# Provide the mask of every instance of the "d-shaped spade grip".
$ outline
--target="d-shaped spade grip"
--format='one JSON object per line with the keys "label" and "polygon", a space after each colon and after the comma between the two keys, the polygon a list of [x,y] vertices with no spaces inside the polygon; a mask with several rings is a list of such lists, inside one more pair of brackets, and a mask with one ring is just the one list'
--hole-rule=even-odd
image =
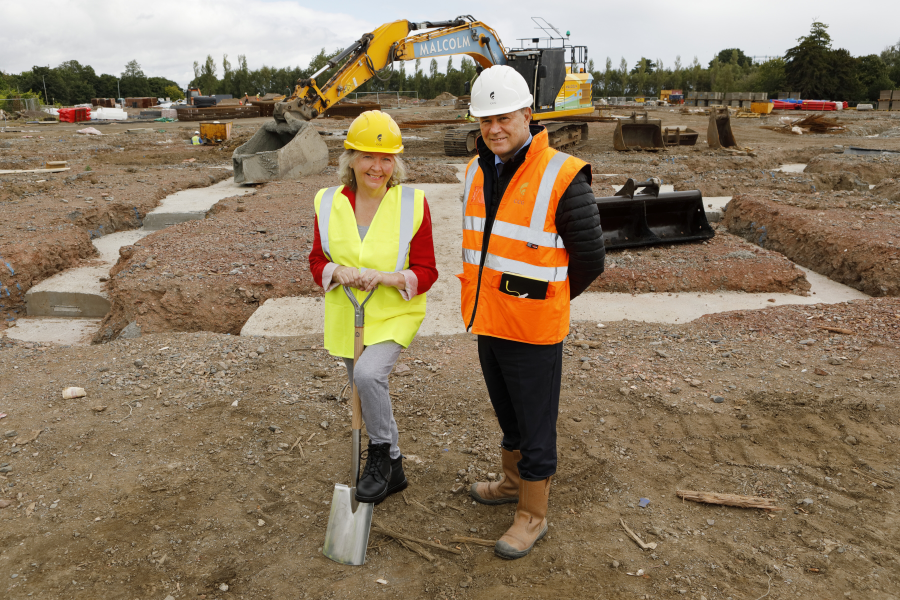
{"label": "d-shaped spade grip", "polygon": [[[360,304],[348,286],[342,286],[343,289],[355,308],[355,322],[354,327],[359,328],[364,327],[364,309],[365,305],[370,299],[374,293],[375,289],[372,290],[366,297],[364,301]],[[354,358],[358,360],[358,356]]]}

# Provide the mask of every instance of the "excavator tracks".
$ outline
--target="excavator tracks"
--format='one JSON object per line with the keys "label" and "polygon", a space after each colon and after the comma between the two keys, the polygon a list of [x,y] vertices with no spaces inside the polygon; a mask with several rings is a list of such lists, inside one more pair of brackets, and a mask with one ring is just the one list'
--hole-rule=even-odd
{"label": "excavator tracks", "polygon": [[444,138],[444,153],[448,156],[470,156],[475,154],[476,150],[476,140],[480,132],[479,124],[469,124],[446,130]]}
{"label": "excavator tracks", "polygon": [[[545,126],[548,132],[550,147],[559,150],[564,150],[573,147],[588,137],[588,126],[586,122],[568,121],[543,121],[539,123]],[[449,129],[445,132],[444,141],[444,153],[448,156],[470,156],[476,153],[476,140],[480,132],[478,123]]]}

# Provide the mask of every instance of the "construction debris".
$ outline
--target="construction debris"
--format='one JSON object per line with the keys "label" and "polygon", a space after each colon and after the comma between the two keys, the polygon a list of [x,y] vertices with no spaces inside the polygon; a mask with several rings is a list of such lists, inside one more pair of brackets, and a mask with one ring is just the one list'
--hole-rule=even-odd
{"label": "construction debris", "polygon": [[757,508],[765,510],[780,511],[785,509],[774,505],[774,500],[769,498],[731,494],[685,490],[677,490],[676,495],[681,498],[703,503],[738,507],[743,508]]}
{"label": "construction debris", "polygon": [[845,128],[836,117],[830,118],[815,114],[799,119],[791,119],[787,117],[782,117],[779,125],[767,125],[761,127],[780,133],[793,134],[797,134],[798,130],[802,133],[827,134],[831,134],[843,132]]}

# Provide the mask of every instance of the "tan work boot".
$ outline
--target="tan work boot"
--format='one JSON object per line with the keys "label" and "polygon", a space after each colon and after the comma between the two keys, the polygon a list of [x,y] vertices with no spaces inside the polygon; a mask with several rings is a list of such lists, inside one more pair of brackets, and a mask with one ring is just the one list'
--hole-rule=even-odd
{"label": "tan work boot", "polygon": [[517,464],[522,458],[520,450],[511,451],[501,448],[501,457],[503,476],[498,482],[478,482],[470,485],[470,496],[477,502],[488,505],[496,505],[517,502],[519,498],[519,485],[520,479]]}
{"label": "tan work boot", "polygon": [[512,527],[495,543],[495,555],[505,559],[516,559],[526,556],[531,550],[535,543],[546,535],[548,528],[546,517],[551,477],[543,480],[534,482],[521,480],[519,490],[519,500]]}

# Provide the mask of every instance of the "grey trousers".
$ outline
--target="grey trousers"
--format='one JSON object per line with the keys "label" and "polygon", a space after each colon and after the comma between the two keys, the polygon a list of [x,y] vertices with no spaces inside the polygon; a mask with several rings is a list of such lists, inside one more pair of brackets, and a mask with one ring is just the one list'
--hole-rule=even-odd
{"label": "grey trousers", "polygon": [[388,378],[403,348],[394,341],[386,341],[365,347],[355,368],[352,359],[347,358],[343,359],[348,372],[348,378],[351,384],[355,380],[359,393],[363,417],[370,441],[375,444],[390,443],[390,457],[394,459],[399,458],[401,454],[398,444],[399,435],[397,425],[393,416],[389,389]]}

